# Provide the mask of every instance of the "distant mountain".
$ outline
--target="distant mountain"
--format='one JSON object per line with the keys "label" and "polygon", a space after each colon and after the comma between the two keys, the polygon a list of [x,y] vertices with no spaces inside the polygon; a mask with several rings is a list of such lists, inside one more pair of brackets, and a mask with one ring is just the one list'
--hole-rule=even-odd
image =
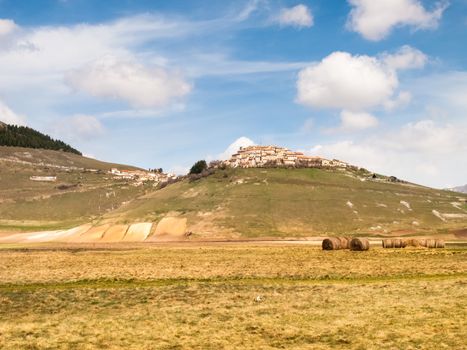
{"label": "distant mountain", "polygon": [[49,136],[41,133],[31,128],[22,126],[10,125],[4,123],[0,121],[0,146],[19,147],[42,149],[57,150],[82,155],[80,152],[62,141],[53,139]]}
{"label": "distant mountain", "polygon": [[467,193],[467,185],[463,185],[465,186],[459,186],[451,188],[449,190],[462,193]]}

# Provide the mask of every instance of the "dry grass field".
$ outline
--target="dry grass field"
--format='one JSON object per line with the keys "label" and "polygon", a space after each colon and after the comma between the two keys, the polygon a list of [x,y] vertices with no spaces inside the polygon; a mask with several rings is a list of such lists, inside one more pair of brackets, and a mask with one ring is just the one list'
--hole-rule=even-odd
{"label": "dry grass field", "polygon": [[438,249],[391,249],[373,248],[368,252],[323,251],[316,247],[292,245],[242,244],[190,244],[129,245],[68,245],[0,246],[0,349],[7,349],[348,349],[460,349],[466,347],[467,263],[467,249],[456,248]]}

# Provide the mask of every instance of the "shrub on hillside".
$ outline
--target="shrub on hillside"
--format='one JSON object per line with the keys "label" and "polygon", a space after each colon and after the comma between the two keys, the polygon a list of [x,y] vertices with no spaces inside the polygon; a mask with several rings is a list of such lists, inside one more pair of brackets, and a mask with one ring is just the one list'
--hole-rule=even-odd
{"label": "shrub on hillside", "polygon": [[198,160],[191,168],[189,174],[200,174],[208,168],[205,160]]}

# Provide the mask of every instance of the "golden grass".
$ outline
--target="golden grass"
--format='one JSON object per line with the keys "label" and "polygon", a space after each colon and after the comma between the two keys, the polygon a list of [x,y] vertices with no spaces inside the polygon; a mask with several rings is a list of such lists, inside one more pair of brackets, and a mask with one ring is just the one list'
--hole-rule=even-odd
{"label": "golden grass", "polygon": [[299,246],[277,246],[244,244],[218,245],[184,244],[154,245],[129,245],[135,248],[127,251],[124,244],[94,245],[95,250],[89,250],[93,245],[65,245],[55,246],[39,245],[37,250],[25,250],[15,245],[16,249],[0,250],[0,283],[40,283],[100,279],[132,279],[145,280],[165,278],[257,277],[326,278],[341,278],[398,275],[414,275],[449,274],[467,271],[467,250],[442,249],[438,250],[417,249],[394,250],[375,248],[361,253],[344,250],[340,251],[322,251],[319,247]]}
{"label": "golden grass", "polygon": [[401,250],[374,248],[367,252],[323,251],[318,247],[237,245],[166,245],[126,250],[124,245],[105,246],[102,250],[80,250],[83,246],[61,246],[40,246],[40,250],[0,249],[0,349],[6,349],[347,349],[422,349],[461,348],[465,347],[467,288],[467,249]]}

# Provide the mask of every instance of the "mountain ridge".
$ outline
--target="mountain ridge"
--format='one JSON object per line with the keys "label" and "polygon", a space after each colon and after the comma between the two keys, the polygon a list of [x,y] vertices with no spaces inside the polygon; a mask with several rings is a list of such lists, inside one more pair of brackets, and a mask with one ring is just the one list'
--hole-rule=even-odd
{"label": "mountain ridge", "polygon": [[463,193],[467,194],[467,183],[466,185],[453,187],[451,188],[448,189],[455,192]]}

